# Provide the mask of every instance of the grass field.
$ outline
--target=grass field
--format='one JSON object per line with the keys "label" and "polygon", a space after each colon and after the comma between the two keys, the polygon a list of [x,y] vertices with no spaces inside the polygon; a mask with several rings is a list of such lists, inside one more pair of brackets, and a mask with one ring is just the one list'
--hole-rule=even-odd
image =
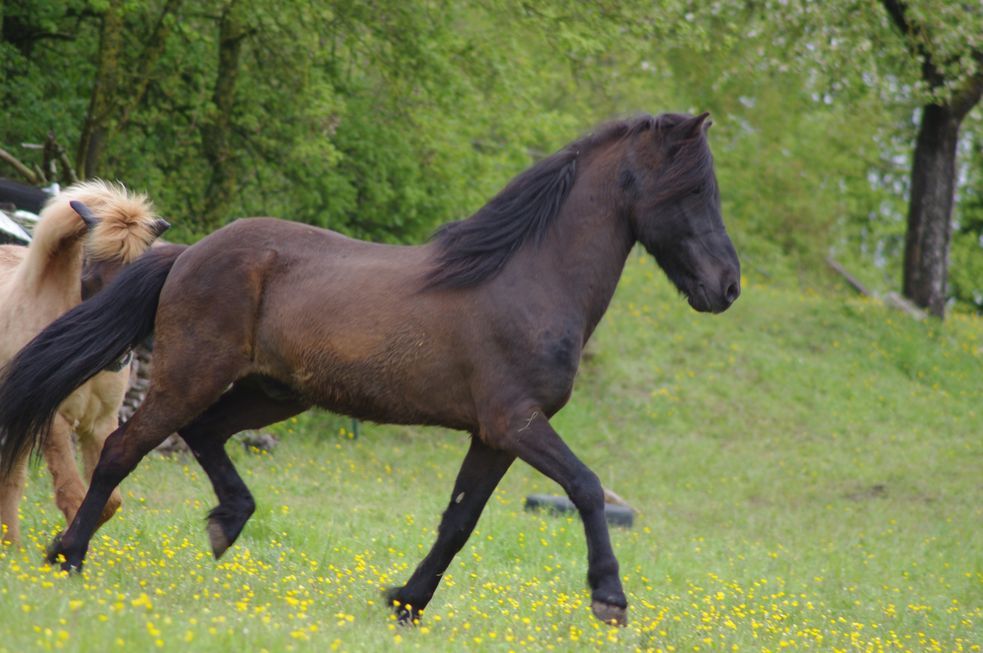
{"label": "grass field", "polygon": [[94,538],[82,576],[69,578],[41,563],[43,545],[63,526],[44,476],[34,473],[23,509],[27,546],[0,551],[0,651],[304,650],[553,651],[596,649],[658,651],[831,650],[979,651],[983,632],[983,320],[955,315],[944,324],[914,322],[871,301],[813,294],[751,280],[734,309],[721,316],[696,315],[669,287],[651,260],[633,257],[567,407],[553,424],[605,483],[639,509],[635,529],[612,532],[631,608],[628,628],[604,627],[590,615],[583,533],[578,519],[523,512],[524,495],[560,489],[519,462],[493,497],[472,539],[453,563],[419,628],[398,628],[383,606],[380,588],[404,582],[430,544],[467,442],[461,433],[366,424],[355,441],[340,418],[314,413],[274,428],[283,441],[272,455],[257,455],[229,446],[260,506],[241,538],[219,563],[210,558],[203,518],[215,500],[204,475],[191,460],[149,457],[123,485],[124,510]]}

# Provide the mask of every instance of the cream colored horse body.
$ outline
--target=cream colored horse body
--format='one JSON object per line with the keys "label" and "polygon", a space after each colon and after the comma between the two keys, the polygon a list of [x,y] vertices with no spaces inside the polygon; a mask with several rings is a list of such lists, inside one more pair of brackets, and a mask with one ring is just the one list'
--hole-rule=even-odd
{"label": "cream colored horse body", "polygon": [[[151,205],[144,197],[129,195],[123,187],[100,182],[89,182],[71,187],[50,201],[43,210],[30,247],[0,246],[0,364],[4,364],[46,326],[81,301],[81,276],[84,253],[94,260],[126,265],[145,251],[160,232],[162,223],[153,214]],[[85,494],[86,484],[79,474],[72,441],[73,431],[78,437],[86,478],[90,478],[106,437],[117,427],[117,414],[127,387],[129,370],[101,372],[79,388],[62,403],[42,448],[53,480],[56,504],[70,523]],[[18,509],[26,478],[27,457],[17,462],[14,472],[0,488],[0,516],[4,541],[16,542],[20,539]],[[68,203],[73,200],[82,201],[100,221],[90,229]],[[119,493],[114,493],[102,515],[103,521],[111,517],[120,505]]]}

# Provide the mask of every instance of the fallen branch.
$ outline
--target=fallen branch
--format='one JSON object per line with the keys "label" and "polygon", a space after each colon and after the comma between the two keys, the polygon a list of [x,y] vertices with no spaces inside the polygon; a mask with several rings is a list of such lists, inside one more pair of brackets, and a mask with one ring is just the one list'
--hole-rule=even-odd
{"label": "fallen branch", "polygon": [[897,293],[892,291],[885,295],[881,300],[887,305],[907,313],[916,320],[922,320],[927,317],[927,313],[907,299]]}
{"label": "fallen branch", "polygon": [[871,291],[834,259],[827,256],[826,261],[829,267],[843,277],[852,288],[862,295],[880,300],[886,305],[897,310],[903,311],[916,320],[926,319],[927,313],[907,299],[895,292],[890,292],[883,296]]}
{"label": "fallen branch", "polygon": [[28,167],[4,149],[0,148],[0,160],[4,161],[14,168],[26,181],[33,185],[39,185],[43,181]]}
{"label": "fallen branch", "polygon": [[873,296],[871,292],[857,279],[852,275],[841,265],[831,257],[827,257],[826,260],[827,264],[836,272],[842,276],[848,283],[852,287],[858,292],[865,296]]}

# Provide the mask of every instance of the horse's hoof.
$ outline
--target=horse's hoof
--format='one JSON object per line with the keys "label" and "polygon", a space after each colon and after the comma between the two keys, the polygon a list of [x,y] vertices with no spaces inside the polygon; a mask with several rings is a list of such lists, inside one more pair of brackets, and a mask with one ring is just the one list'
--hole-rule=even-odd
{"label": "horse's hoof", "polygon": [[215,517],[208,519],[207,526],[207,530],[214,558],[218,560],[232,544],[232,543],[225,533],[221,524]]}
{"label": "horse's hoof", "polygon": [[246,497],[227,504],[219,504],[208,513],[207,522],[207,530],[214,558],[218,559],[234,544],[241,533],[244,526],[255,509],[255,505],[250,497]]}
{"label": "horse's hoof", "polygon": [[53,565],[60,564],[62,570],[66,572],[81,572],[82,564],[81,559],[73,561],[65,551],[62,545],[62,539],[63,533],[58,533],[47,548],[45,557],[47,562]]}
{"label": "horse's hoof", "polygon": [[621,626],[626,626],[628,622],[627,615],[627,607],[620,606],[597,600],[593,600],[591,605],[593,613],[598,619],[607,624]]}
{"label": "horse's hoof", "polygon": [[45,558],[48,564],[57,564],[60,562],[59,557],[63,555],[61,543],[63,532],[56,535],[46,549]]}
{"label": "horse's hoof", "polygon": [[420,611],[415,608],[411,604],[405,603],[398,597],[403,587],[392,587],[382,591],[388,606],[394,613],[400,625],[409,626],[419,624],[421,615]]}

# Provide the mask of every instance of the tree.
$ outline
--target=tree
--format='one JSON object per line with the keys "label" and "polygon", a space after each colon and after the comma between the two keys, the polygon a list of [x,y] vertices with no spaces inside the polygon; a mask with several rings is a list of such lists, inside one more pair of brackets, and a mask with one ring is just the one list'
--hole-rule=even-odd
{"label": "tree", "polygon": [[140,27],[126,29],[125,21],[127,10],[122,0],[110,0],[100,16],[101,22],[96,74],[85,119],[79,138],[75,169],[82,178],[99,175],[102,156],[108,141],[114,133],[124,130],[136,109],[140,106],[168,40],[175,16],[182,4],[182,0],[167,0],[145,37],[137,39],[144,45],[140,48],[133,48],[135,54],[127,56],[126,36],[141,32]]}
{"label": "tree", "polygon": [[201,138],[204,155],[211,167],[211,173],[205,192],[204,210],[200,218],[207,224],[221,224],[221,219],[225,217],[231,203],[237,180],[232,143],[233,114],[236,103],[236,90],[243,42],[249,32],[242,21],[240,0],[232,0],[222,11],[219,21],[218,52],[218,61],[212,99],[215,108],[210,120],[203,121],[201,128]]}
{"label": "tree", "polygon": [[[912,55],[920,62],[922,80],[927,88],[929,101],[923,105],[913,159],[904,261],[903,294],[939,317],[944,317],[953,208],[957,179],[956,158],[960,127],[968,112],[978,104],[983,94],[983,37],[980,33],[983,23],[980,19],[983,8],[977,3],[924,3],[918,8],[901,0],[880,0]],[[967,26],[977,30],[975,34],[965,31]]]}
{"label": "tree", "polygon": [[967,178],[966,187],[960,192],[960,203],[958,215],[958,227],[954,234],[951,250],[950,284],[950,293],[957,300],[956,309],[965,308],[983,316],[983,132],[977,132],[969,150],[968,163],[965,169]]}
{"label": "tree", "polygon": [[[815,270],[832,246],[858,254],[848,260],[898,266],[905,239],[904,194],[940,210],[917,212],[918,225],[947,225],[936,217],[951,211],[954,158],[924,166],[921,144],[910,170],[902,160],[918,136],[910,118],[921,105],[928,125],[939,110],[951,119],[966,114],[978,78],[983,21],[973,3],[936,0],[723,0],[706,4],[682,0],[605,0],[595,3],[512,0],[460,3],[449,0],[342,0],[288,4],[273,0],[145,0],[4,0],[0,6],[0,145],[42,141],[53,130],[63,144],[75,144],[81,173],[116,178],[151,194],[162,212],[176,220],[170,238],[195,240],[239,215],[275,215],[374,239],[417,242],[439,223],[471,213],[522,168],[600,121],[638,111],[711,111],[717,124],[713,136],[724,205],[740,250],[756,270],[815,283]],[[948,231],[930,230],[920,252],[946,251]],[[944,294],[945,256],[921,256]],[[973,255],[971,233],[960,231],[953,265]],[[957,129],[926,140],[952,155]],[[951,291],[970,298],[980,285],[950,279]],[[923,176],[922,169],[942,170],[943,182]],[[903,31],[884,7],[902,11]],[[983,189],[983,175],[962,177]],[[926,78],[922,61],[938,74]]]}
{"label": "tree", "polygon": [[[919,107],[917,130],[910,132],[913,146],[903,264],[903,293],[916,303],[942,318],[947,297],[947,277],[955,192],[959,176],[956,164],[960,127],[983,93],[983,7],[978,0],[832,0],[826,3],[809,0],[755,0],[707,3],[686,15],[712,36],[705,47],[709,52],[739,48],[741,39],[766,40],[750,64],[756,74],[774,75],[796,70],[806,88],[817,96],[817,101],[849,108],[863,104],[863,96],[873,96],[883,112],[895,115],[895,128],[855,121],[842,125],[863,139],[875,135],[870,144],[889,155],[894,148],[894,135],[908,130],[914,107]],[[747,76],[747,58],[736,57],[729,65],[725,58],[717,57],[723,67],[714,72],[718,76]]]}

